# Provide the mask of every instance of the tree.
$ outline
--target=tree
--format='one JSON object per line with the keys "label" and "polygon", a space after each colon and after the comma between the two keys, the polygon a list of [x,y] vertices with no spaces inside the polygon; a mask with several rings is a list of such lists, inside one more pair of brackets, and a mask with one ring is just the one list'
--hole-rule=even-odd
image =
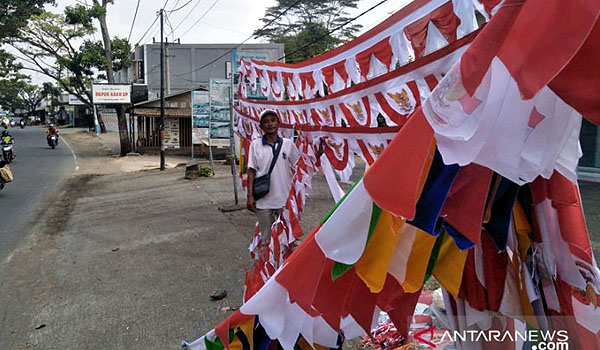
{"label": "tree", "polygon": [[[93,109],[91,86],[92,81],[110,77],[109,82],[113,81],[112,76],[113,70],[129,66],[132,62],[129,56],[130,47],[126,40],[115,37],[110,44],[116,48],[108,59],[102,42],[89,40],[89,36],[96,31],[92,20],[104,12],[96,6],[87,8],[80,5],[66,8],[64,15],[47,12],[32,16],[31,20],[28,25],[20,30],[18,40],[13,40],[10,44],[20,52],[23,60],[28,64],[25,68],[45,75],[55,80],[61,89],[75,96],[89,107]],[[128,140],[127,125],[125,121],[125,132],[121,132],[121,139],[125,135],[125,146],[122,141],[121,154],[128,153],[130,145]],[[122,123],[119,119],[119,126],[122,131]],[[74,43],[83,42],[78,46]]]}
{"label": "tree", "polygon": [[0,50],[0,105],[3,109],[13,111],[21,107],[21,102],[18,96],[19,89],[26,84],[29,78],[27,76],[17,73],[22,66],[16,62],[14,56],[4,50]]}
{"label": "tree", "polygon": [[41,13],[45,4],[53,4],[55,0],[2,0],[0,3],[0,42],[7,38],[18,36],[19,29],[25,26],[29,18],[33,15]]}
{"label": "tree", "polygon": [[309,58],[334,48],[341,43],[353,38],[362,26],[358,24],[345,25],[338,30],[334,30],[351,19],[347,10],[357,7],[358,0],[301,0],[296,4],[297,0],[278,0],[278,4],[268,8],[264,16],[261,20],[267,27],[254,32],[254,36],[266,38],[273,42],[285,43],[286,61],[297,61]]}
{"label": "tree", "polygon": [[[97,19],[100,25],[104,47],[104,52],[105,56],[107,79],[110,84],[114,84],[114,70],[118,67],[113,67],[114,58],[115,54],[121,53],[126,55],[124,60],[123,56],[116,61],[121,63],[122,68],[128,59],[131,48],[128,42],[124,40],[112,42],[109,33],[106,21],[107,4],[113,4],[113,0],[92,0],[94,4],[91,11],[93,17]],[[127,123],[125,116],[125,109],[123,105],[117,106],[117,114],[120,134],[121,156],[131,152],[131,145],[129,142],[129,137]],[[127,62],[128,67],[132,62]],[[116,48],[119,50],[112,50]]]}
{"label": "tree", "polygon": [[19,93],[27,83],[28,77],[18,74],[4,79],[0,79],[0,106],[5,110],[10,111],[14,113],[17,109],[22,109],[24,106],[23,100],[20,99]]}
{"label": "tree", "polygon": [[44,99],[46,98],[46,93],[43,87],[26,83],[21,86],[18,92],[19,99],[22,101],[22,105],[28,113],[33,113]]}

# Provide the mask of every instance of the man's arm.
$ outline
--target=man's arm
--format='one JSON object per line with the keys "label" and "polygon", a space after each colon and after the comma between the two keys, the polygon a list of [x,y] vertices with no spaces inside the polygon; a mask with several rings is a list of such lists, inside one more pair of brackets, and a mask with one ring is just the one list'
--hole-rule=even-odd
{"label": "man's arm", "polygon": [[254,178],[255,180],[256,173],[255,169],[251,168],[248,168],[247,171],[248,176],[247,181],[248,186],[247,187],[247,209],[253,212],[255,212],[256,208],[256,201],[253,196]]}

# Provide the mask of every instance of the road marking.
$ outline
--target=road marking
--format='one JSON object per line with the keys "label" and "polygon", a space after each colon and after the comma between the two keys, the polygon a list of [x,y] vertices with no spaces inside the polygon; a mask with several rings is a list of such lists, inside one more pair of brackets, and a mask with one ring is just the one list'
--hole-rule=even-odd
{"label": "road marking", "polygon": [[78,162],[77,157],[74,151],[67,141],[63,138],[63,141],[67,146],[71,152],[75,163],[75,172],[79,170],[80,167]]}

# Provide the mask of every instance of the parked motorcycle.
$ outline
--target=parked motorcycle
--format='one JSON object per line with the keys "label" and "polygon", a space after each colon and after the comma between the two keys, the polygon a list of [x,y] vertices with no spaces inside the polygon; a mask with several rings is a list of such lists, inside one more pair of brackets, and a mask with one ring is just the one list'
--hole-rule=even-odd
{"label": "parked motorcycle", "polygon": [[2,152],[3,160],[8,163],[11,163],[14,159],[15,157],[14,152],[13,143],[2,143]]}
{"label": "parked motorcycle", "polygon": [[48,145],[53,149],[58,145],[58,136],[54,134],[50,135],[48,135],[47,138]]}

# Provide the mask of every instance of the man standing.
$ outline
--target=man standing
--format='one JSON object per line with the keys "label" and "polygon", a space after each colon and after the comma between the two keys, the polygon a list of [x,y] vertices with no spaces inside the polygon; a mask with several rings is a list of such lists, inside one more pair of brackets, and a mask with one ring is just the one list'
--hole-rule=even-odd
{"label": "man standing", "polygon": [[[264,134],[262,138],[254,140],[249,147],[248,168],[248,186],[247,209],[256,213],[260,230],[261,245],[263,250],[271,233],[271,227],[279,215],[286,202],[292,186],[292,179],[300,153],[292,140],[279,137],[278,133],[279,125],[279,119],[275,111],[267,110],[260,114],[260,126]],[[269,186],[268,193],[261,198],[255,198],[255,180],[269,174],[271,166],[272,168],[269,178]],[[323,153],[323,143],[316,154],[317,158]],[[275,164],[271,164],[275,157]]]}

